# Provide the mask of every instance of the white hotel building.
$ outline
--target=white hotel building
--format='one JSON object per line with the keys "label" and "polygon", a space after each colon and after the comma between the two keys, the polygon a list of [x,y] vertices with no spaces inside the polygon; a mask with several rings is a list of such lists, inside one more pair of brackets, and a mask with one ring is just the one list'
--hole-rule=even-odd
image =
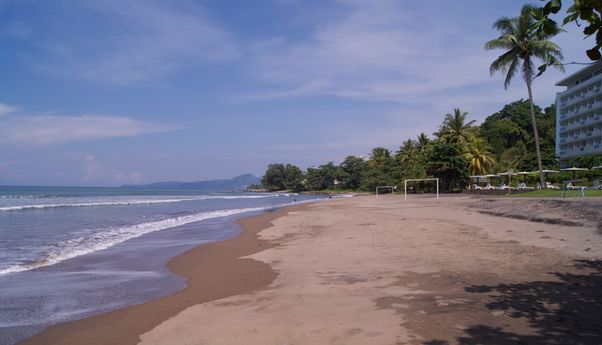
{"label": "white hotel building", "polygon": [[556,84],[558,86],[566,86],[566,90],[557,94],[556,103],[556,153],[562,163],[573,158],[588,154],[602,154],[602,61],[599,61],[574,73]]}

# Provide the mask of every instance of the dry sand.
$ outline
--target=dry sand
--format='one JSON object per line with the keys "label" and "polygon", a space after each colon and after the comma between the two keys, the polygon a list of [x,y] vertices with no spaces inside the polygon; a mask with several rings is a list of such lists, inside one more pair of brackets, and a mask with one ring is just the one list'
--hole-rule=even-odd
{"label": "dry sand", "polygon": [[495,198],[485,199],[457,196],[440,199],[412,197],[406,204],[400,196],[361,197],[316,203],[243,220],[244,234],[234,239],[197,248],[169,262],[170,269],[189,277],[189,288],[177,294],[138,306],[54,327],[29,340],[27,344],[134,344],[140,339],[141,344],[467,344],[602,344],[602,236],[600,232],[602,199],[561,201]]}
{"label": "dry sand", "polygon": [[[260,232],[260,238],[273,244],[271,248],[246,257],[269,264],[279,275],[266,288],[192,306],[141,336],[141,344],[540,344],[602,344],[602,242],[597,223],[602,200],[557,202],[556,211],[548,211],[539,200],[495,199],[491,201],[466,197],[424,198],[405,203],[397,196],[355,198],[311,205],[273,221],[274,226]],[[593,210],[589,217],[576,211],[585,209]],[[566,215],[557,217],[560,209]]]}

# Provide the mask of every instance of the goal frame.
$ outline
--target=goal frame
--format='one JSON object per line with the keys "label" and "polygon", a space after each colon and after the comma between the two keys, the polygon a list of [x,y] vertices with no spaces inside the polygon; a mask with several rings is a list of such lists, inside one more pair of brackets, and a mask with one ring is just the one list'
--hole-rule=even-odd
{"label": "goal frame", "polygon": [[395,194],[393,193],[397,190],[397,186],[389,185],[385,185],[387,186],[377,186],[375,189],[375,193],[378,198],[379,192],[378,194],[379,189],[382,189],[387,188],[391,189],[391,194]]}
{"label": "goal frame", "polygon": [[436,181],[436,197],[438,201],[439,199],[439,178],[426,178],[424,179],[404,179],[404,199],[407,203],[407,182],[427,181]]}

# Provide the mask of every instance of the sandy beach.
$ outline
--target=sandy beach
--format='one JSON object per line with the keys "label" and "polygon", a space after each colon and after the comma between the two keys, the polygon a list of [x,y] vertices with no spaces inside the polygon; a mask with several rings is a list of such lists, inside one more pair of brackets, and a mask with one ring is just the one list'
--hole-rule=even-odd
{"label": "sandy beach", "polygon": [[27,344],[422,344],[602,344],[602,330],[599,326],[602,315],[602,222],[600,211],[601,199],[576,200],[488,199],[448,195],[440,199],[413,197],[406,203],[401,196],[379,196],[364,196],[293,207],[242,220],[243,234],[233,239],[196,248],[172,260],[168,265],[171,270],[188,278],[188,288],[176,294],[155,301],[86,319],[52,327],[22,343]]}

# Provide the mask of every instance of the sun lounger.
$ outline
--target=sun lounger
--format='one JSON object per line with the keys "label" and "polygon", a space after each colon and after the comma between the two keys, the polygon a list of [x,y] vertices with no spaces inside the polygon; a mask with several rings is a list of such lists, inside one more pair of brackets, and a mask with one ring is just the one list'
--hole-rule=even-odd
{"label": "sun lounger", "polygon": [[489,182],[485,187],[483,187],[484,190],[488,190],[495,189],[497,188],[493,187]]}

